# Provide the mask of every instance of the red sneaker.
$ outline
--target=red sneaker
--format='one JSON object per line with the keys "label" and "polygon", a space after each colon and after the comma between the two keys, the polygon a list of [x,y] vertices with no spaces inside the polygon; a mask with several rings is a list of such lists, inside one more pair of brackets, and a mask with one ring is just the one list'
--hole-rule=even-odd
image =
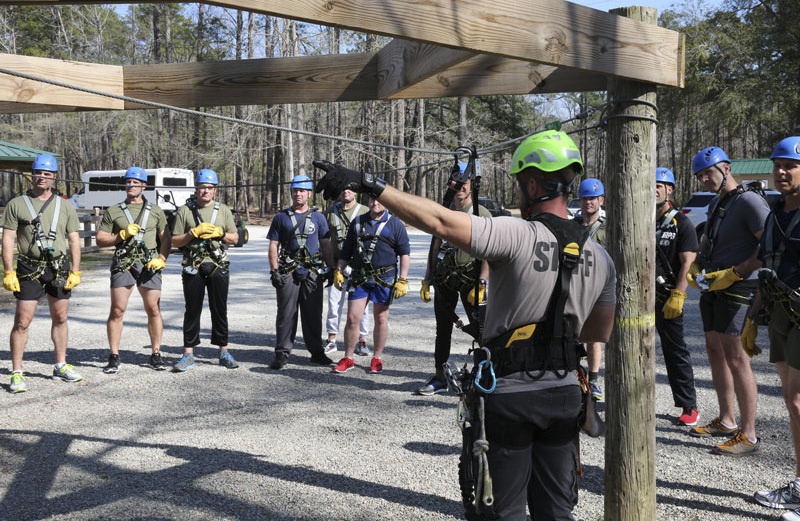
{"label": "red sneaker", "polygon": [[344,373],[354,367],[354,360],[347,357],[343,357],[333,368],[333,372],[340,373]]}
{"label": "red sneaker", "polygon": [[677,421],[677,425],[688,426],[693,426],[697,425],[699,414],[696,408],[684,408],[683,412]]}
{"label": "red sneaker", "polygon": [[383,371],[383,367],[382,360],[377,357],[373,357],[371,361],[369,373],[374,374],[378,374]]}

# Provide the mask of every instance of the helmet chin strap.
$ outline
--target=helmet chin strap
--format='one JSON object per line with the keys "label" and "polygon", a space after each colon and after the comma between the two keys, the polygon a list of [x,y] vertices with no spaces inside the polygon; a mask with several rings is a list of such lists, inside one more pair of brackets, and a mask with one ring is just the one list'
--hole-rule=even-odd
{"label": "helmet chin strap", "polygon": [[719,164],[715,164],[714,167],[723,175],[722,182],[719,189],[715,191],[716,194],[720,194],[722,190],[725,186],[727,181],[728,175],[729,174],[725,172],[717,165]]}

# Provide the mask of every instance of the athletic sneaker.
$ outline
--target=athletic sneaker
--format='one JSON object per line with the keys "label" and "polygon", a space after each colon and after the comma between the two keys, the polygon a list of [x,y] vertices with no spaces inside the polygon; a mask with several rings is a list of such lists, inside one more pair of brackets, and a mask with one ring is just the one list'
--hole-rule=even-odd
{"label": "athletic sneaker", "polygon": [[11,375],[9,389],[11,393],[21,393],[27,391],[27,385],[23,373],[19,372],[16,372]]}
{"label": "athletic sneaker", "polygon": [[224,351],[226,352],[221,353],[219,357],[219,364],[229,369],[234,369],[239,367],[239,364],[230,353],[229,351]]}
{"label": "athletic sneaker", "polygon": [[315,354],[311,356],[311,362],[318,365],[327,366],[333,366],[334,364],[333,360],[328,357],[325,353],[318,353],[320,354]]}
{"label": "athletic sneaker", "polygon": [[78,382],[83,380],[83,376],[76,372],[73,366],[69,364],[65,364],[59,370],[54,367],[53,372],[53,378],[57,378],[70,383]]}
{"label": "athletic sneaker", "polygon": [[325,354],[337,351],[337,347],[335,339],[328,339],[325,344],[324,347],[324,352]]}
{"label": "athletic sneaker", "polygon": [[383,365],[381,359],[377,357],[373,357],[370,366],[369,373],[373,374],[377,374],[382,373],[383,369]]}
{"label": "athletic sneaker", "polygon": [[708,424],[704,426],[697,426],[692,428],[689,432],[690,435],[696,437],[730,436],[734,435],[739,431],[738,427],[728,427],[722,424],[721,419],[718,417]]}
{"label": "athletic sneaker", "polygon": [[798,508],[794,510],[789,512],[784,513],[781,517],[781,521],[800,521],[800,508]]}
{"label": "athletic sneaker", "polygon": [[718,455],[726,455],[730,456],[749,455],[753,454],[759,451],[760,447],[760,442],[759,438],[755,443],[749,441],[748,437],[743,432],[739,431],[730,439],[722,443],[717,445],[712,449],[712,453]]}
{"label": "athletic sneaker", "polygon": [[697,425],[699,414],[696,408],[686,407],[678,419],[677,424],[681,426],[693,426]]}
{"label": "athletic sneaker", "polygon": [[182,355],[178,362],[173,365],[173,372],[184,372],[191,368],[195,366],[195,359],[193,354],[186,353]]}
{"label": "athletic sneaker", "polygon": [[167,364],[159,351],[151,354],[149,361],[149,365],[155,370],[162,371],[167,369]]}
{"label": "athletic sneaker", "polygon": [[598,380],[589,381],[590,390],[592,397],[595,401],[602,402],[603,400],[603,392]]}
{"label": "athletic sneaker", "polygon": [[425,396],[430,396],[435,394],[444,393],[448,391],[447,383],[441,380],[434,376],[427,383],[427,384],[417,389],[417,394]]}
{"label": "athletic sneaker", "polygon": [[280,352],[276,352],[273,361],[270,365],[270,369],[277,370],[281,370],[287,365],[289,356],[288,353],[282,351]]}
{"label": "athletic sneaker", "polygon": [[365,338],[360,338],[358,342],[355,347],[355,354],[361,356],[370,356],[371,352],[367,346]]}
{"label": "athletic sneaker", "polygon": [[103,372],[109,374],[118,373],[120,366],[120,359],[119,354],[110,354],[108,358],[108,364],[103,368]]}
{"label": "athletic sneaker", "polygon": [[759,491],[754,494],[754,499],[759,503],[764,506],[777,509],[793,509],[800,508],[800,487],[793,481],[786,485],[775,490],[769,491]]}
{"label": "athletic sneaker", "polygon": [[333,367],[332,371],[338,373],[344,373],[348,371],[354,367],[354,360],[345,356]]}

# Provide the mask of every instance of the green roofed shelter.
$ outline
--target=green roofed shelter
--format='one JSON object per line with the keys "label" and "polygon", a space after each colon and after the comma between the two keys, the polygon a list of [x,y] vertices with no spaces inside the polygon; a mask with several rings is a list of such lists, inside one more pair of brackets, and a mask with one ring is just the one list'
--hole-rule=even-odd
{"label": "green roofed shelter", "polygon": [[61,163],[64,158],[54,153],[26,146],[8,142],[0,141],[0,169],[5,170],[15,170],[21,172],[30,172],[32,162],[37,155],[45,153],[53,155]]}
{"label": "green roofed shelter", "polygon": [[44,153],[53,155],[59,163],[63,163],[63,157],[54,153],[18,144],[2,141],[0,141],[0,183],[0,203],[5,204],[5,202],[15,195],[21,193],[25,185],[23,182],[24,177],[19,175],[21,173],[29,173],[34,159],[37,155]]}
{"label": "green roofed shelter", "polygon": [[772,175],[773,167],[773,163],[771,159],[733,159],[731,162],[731,171],[739,183],[745,183],[753,181],[762,181],[764,188],[774,188],[774,183]]}

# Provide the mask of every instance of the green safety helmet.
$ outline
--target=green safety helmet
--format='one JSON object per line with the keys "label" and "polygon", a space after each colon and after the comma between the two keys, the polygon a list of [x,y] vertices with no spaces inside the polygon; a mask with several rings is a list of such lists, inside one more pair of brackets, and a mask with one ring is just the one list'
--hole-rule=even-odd
{"label": "green safety helmet", "polygon": [[511,164],[510,175],[514,176],[528,167],[534,167],[545,172],[555,172],[569,166],[574,166],[578,177],[583,173],[583,165],[578,147],[570,137],[562,131],[548,130],[530,136],[520,143],[513,155]]}

